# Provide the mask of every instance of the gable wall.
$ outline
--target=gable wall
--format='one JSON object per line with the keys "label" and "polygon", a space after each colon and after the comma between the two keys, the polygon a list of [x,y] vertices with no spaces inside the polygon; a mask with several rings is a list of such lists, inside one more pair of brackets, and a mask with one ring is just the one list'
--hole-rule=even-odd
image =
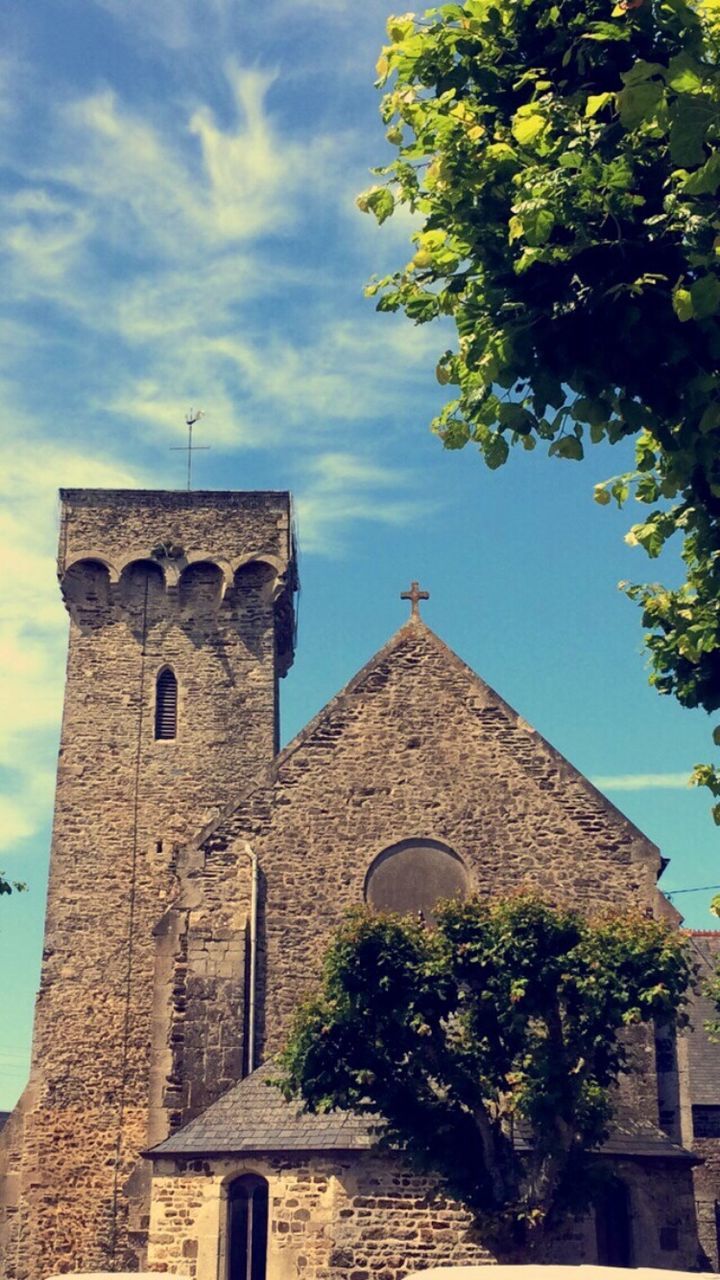
{"label": "gable wall", "polygon": [[[201,872],[204,902],[194,918],[226,928],[248,856],[242,842],[250,839],[262,869],[259,971],[259,1036],[264,1058],[280,1048],[294,1008],[316,979],[326,943],[346,909],[362,902],[367,868],[382,849],[405,837],[431,837],[449,844],[464,860],[475,892],[504,896],[526,886],[543,891],[555,900],[587,908],[652,908],[658,859],[656,850],[488,689],[475,679],[422,625],[405,627],[391,647],[305,736],[279,758],[276,784],[259,789],[205,842]],[[643,1039],[637,1050],[649,1069],[631,1083],[634,1111],[657,1121],[657,1101],[651,1045]],[[204,1011],[212,1019],[212,1003]]]}

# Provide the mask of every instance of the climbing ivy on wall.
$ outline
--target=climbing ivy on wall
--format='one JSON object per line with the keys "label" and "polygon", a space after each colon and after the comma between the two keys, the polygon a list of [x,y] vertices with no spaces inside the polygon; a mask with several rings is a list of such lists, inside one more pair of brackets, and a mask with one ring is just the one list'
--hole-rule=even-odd
{"label": "climbing ivy on wall", "polygon": [[[672,536],[679,538],[686,578],[676,590],[655,583],[626,586],[642,610],[654,686],[689,707],[720,708],[720,130],[720,0],[566,0],[467,0],[388,19],[388,41],[377,65],[387,137],[397,154],[357,203],[383,223],[401,205],[423,216],[407,266],[367,286],[380,311],[401,311],[418,324],[446,315],[455,321],[458,341],[439,360],[436,377],[454,393],[432,425],[447,449],[476,444],[490,469],[505,464],[513,446],[533,451],[539,443],[558,459],[581,460],[591,444],[635,438],[636,469],[595,485],[596,502],[625,504],[632,496],[648,509],[626,536],[655,559]],[[720,772],[705,764],[693,776],[720,798]]]}

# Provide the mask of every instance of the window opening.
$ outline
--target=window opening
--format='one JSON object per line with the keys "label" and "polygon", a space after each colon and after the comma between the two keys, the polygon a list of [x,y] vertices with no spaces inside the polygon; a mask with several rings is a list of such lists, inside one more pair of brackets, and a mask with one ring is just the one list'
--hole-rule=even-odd
{"label": "window opening", "polygon": [[166,740],[175,739],[177,732],[177,702],[178,692],[177,679],[171,669],[165,668],[158,676],[156,688],[155,725],[155,739],[160,740]]}
{"label": "window opening", "polygon": [[228,1201],[228,1280],[266,1280],[266,1267],[268,1218],[268,1185],[266,1180],[256,1175],[245,1175],[231,1184]]}
{"label": "window opening", "polygon": [[629,1268],[633,1266],[633,1250],[630,1201],[627,1187],[619,1179],[612,1177],[607,1182],[596,1201],[595,1209],[598,1265]]}
{"label": "window opening", "polygon": [[453,850],[433,839],[414,838],[402,841],[386,849],[375,858],[368,871],[365,887],[365,897],[370,906],[379,911],[388,911],[434,921],[434,914],[440,900],[466,899],[468,891],[468,878],[463,862]]}

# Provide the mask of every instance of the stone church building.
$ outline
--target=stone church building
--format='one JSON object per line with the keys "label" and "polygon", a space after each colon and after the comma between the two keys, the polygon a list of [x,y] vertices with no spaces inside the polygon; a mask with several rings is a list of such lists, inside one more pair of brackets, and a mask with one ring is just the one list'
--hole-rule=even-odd
{"label": "stone church building", "polygon": [[[265,1079],[298,1000],[313,984],[329,937],[348,908],[364,901],[414,912],[452,894],[502,895],[526,885],[577,905],[673,912],[655,887],[663,865],[656,847],[440,640],[414,610],[406,623],[293,742],[279,751],[278,685],[293,660],[297,577],[290,496],[281,492],[170,492],[63,490],[58,569],[71,627],[44,950],[29,1084],[0,1135],[0,1274],[4,1280],[40,1280],[61,1271],[150,1269],[205,1280],[398,1280],[410,1270],[445,1263],[492,1261],[465,1211],[376,1149],[368,1129],[353,1115],[310,1116],[285,1103]],[[716,1174],[697,1183],[685,1048],[639,1039],[634,1073],[623,1082],[615,1127],[601,1155],[615,1170],[604,1203],[553,1242],[553,1259],[694,1269],[702,1255],[714,1260]],[[711,1089],[703,1111],[708,1154],[720,1133],[720,1092]]]}

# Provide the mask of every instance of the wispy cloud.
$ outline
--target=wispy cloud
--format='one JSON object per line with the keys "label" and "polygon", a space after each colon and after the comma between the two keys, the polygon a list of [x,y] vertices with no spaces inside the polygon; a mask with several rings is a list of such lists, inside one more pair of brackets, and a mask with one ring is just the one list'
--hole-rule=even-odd
{"label": "wispy cloud", "polygon": [[[54,111],[47,138],[29,162],[23,151],[5,155],[19,176],[0,235],[7,295],[29,315],[41,304],[54,321],[39,340],[62,344],[69,326],[95,344],[91,387],[85,389],[78,422],[102,419],[114,430],[152,447],[181,441],[185,408],[199,402],[208,413],[208,435],[215,449],[270,449],[290,442],[310,456],[349,423],[406,420],[419,369],[427,369],[444,345],[442,332],[409,326],[402,317],[375,317],[371,303],[361,302],[361,287],[397,235],[409,239],[410,224],[399,215],[387,238],[354,208],[349,175],[358,140],[351,131],[291,127],[268,103],[279,82],[273,72],[225,59],[218,102],[199,101],[191,89],[176,92],[175,100],[140,106],[109,85],[65,101]],[[342,234],[346,244],[344,273],[327,284],[324,245]],[[228,16],[228,5],[217,2],[208,10],[212,22]],[[201,11],[194,3],[178,6],[191,26]],[[130,12],[109,0],[105,7],[125,22]],[[346,275],[349,260],[358,263],[354,280]],[[35,374],[32,347],[24,362]],[[29,370],[20,366],[17,378],[25,382]]]}
{"label": "wispy cloud", "polygon": [[155,121],[124,104],[110,87],[69,103],[58,114],[54,137],[54,157],[47,157],[42,171],[81,195],[90,207],[103,209],[102,236],[122,244],[127,252],[138,247],[132,236],[141,235],[143,245],[173,259],[200,261],[207,250],[286,230],[298,216],[297,191],[319,176],[318,170],[337,144],[327,136],[286,137],[274,124],[266,109],[266,96],[274,78],[273,73],[226,63],[225,78],[234,106],[234,118],[224,127],[208,105],[178,106],[185,118],[167,120],[157,111]]}
{"label": "wispy cloud", "polygon": [[0,568],[4,587],[0,602],[0,766],[6,773],[6,795],[0,804],[0,848],[11,851],[24,839],[32,835],[45,820],[51,795],[56,735],[61,713],[63,664],[67,621],[57,588],[54,564],[58,484],[117,487],[136,484],[140,476],[107,457],[84,454],[80,449],[52,444],[40,438],[35,425],[16,411],[12,414],[18,433],[16,445],[7,451],[0,477]]}
{"label": "wispy cloud", "polygon": [[144,0],[93,0],[96,5],[112,15],[118,22],[175,53],[191,55],[199,44],[218,44],[221,40],[251,29],[275,24],[275,32],[280,19],[302,22],[322,15],[325,21],[352,26],[356,33],[360,24],[371,23],[377,30],[379,43],[384,33],[384,22],[389,10],[387,0],[367,0],[361,8],[347,0],[268,0],[264,6],[239,5],[231,0],[156,0],[151,6]]}
{"label": "wispy cloud", "polygon": [[55,774],[51,767],[30,772],[20,770],[12,772],[6,780],[7,794],[0,794],[0,852],[4,857],[11,856],[21,847],[23,841],[35,835],[44,815],[49,814],[55,783]]}
{"label": "wispy cloud", "polygon": [[296,506],[302,550],[330,555],[342,553],[349,526],[355,522],[370,521],[391,526],[404,526],[431,510],[429,504],[403,495],[403,491],[412,481],[411,472],[382,466],[361,456],[347,452],[326,452],[315,457],[305,466],[305,477],[298,482]]}
{"label": "wispy cloud", "polygon": [[638,791],[652,789],[683,789],[689,786],[689,773],[654,773],[644,774],[602,775],[594,776],[590,779],[597,788],[604,791]]}
{"label": "wispy cloud", "polygon": [[[2,244],[6,260],[8,289],[17,302],[51,304],[73,324],[113,343],[113,359],[97,369],[98,392],[87,408],[114,415],[124,429],[147,439],[180,437],[186,404],[200,400],[212,416],[214,444],[226,448],[271,447],[302,422],[307,448],[336,424],[393,412],[413,386],[414,370],[442,345],[440,338],[387,317],[381,330],[369,303],[359,322],[339,317],[343,288],[323,298],[316,268],[284,248],[319,207],[335,202],[339,218],[347,213],[343,183],[335,183],[348,136],[287,133],[267,109],[272,74],[229,64],[225,75],[235,109],[222,122],[208,105],[185,106],[183,120],[151,119],[128,107],[109,87],[68,103],[56,113],[52,143],[41,165],[17,158],[24,180],[11,199]],[[347,291],[347,302],[359,301],[365,271],[358,271],[357,283]],[[268,327],[267,304],[276,298],[279,315]],[[312,298],[313,323],[304,322]],[[359,229],[364,219],[353,211]]]}

